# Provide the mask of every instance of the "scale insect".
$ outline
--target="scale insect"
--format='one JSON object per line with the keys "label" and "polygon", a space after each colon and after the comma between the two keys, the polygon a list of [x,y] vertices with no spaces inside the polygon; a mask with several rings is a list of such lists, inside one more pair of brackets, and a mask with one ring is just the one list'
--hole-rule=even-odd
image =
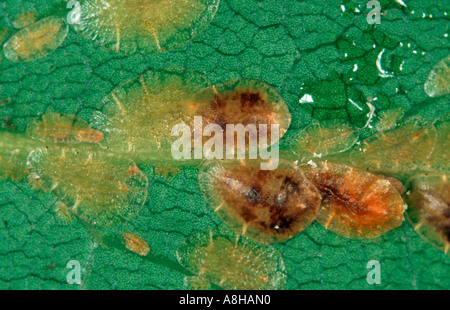
{"label": "scale insect", "polygon": [[[138,214],[146,200],[148,192],[148,177],[136,167],[135,163],[130,160],[110,154],[70,148],[39,148],[30,152],[27,161],[27,166],[30,171],[30,180],[35,186],[44,191],[53,193],[62,202],[69,207],[72,212],[83,220],[93,225],[106,226],[118,224],[129,220]],[[128,173],[133,169],[133,174]]]}
{"label": "scale insect", "polygon": [[112,50],[129,55],[137,53],[152,54],[172,49],[189,41],[198,34],[211,22],[218,8],[219,0],[193,0],[189,1],[179,0],[162,0],[156,1],[134,0],[86,0],[81,3],[79,20],[74,25],[75,29],[82,35],[103,45]]}
{"label": "scale insect", "polygon": [[404,212],[407,207],[397,189],[397,185],[384,178],[350,166],[340,163],[325,161],[317,161],[313,163],[300,166],[306,176],[318,189],[322,198],[321,206],[316,219],[319,223],[329,230],[344,237],[361,239],[378,237],[401,225],[404,220]]}
{"label": "scale insect", "polygon": [[222,162],[216,161],[204,163],[199,172],[199,179],[200,187],[206,199],[219,217],[235,231],[256,240],[267,242],[279,242],[292,238],[309,226],[315,219],[318,213],[321,200],[319,192],[316,188],[294,164],[281,160],[276,170],[261,170],[256,162],[248,161],[228,161]]}
{"label": "scale insect", "polygon": [[266,244],[261,244],[242,236],[238,236],[230,231],[225,229],[217,229],[202,232],[186,240],[180,244],[177,250],[177,258],[180,264],[193,273],[227,290],[234,290],[239,289],[244,290],[279,289],[283,289],[286,283],[286,271],[283,259],[278,251],[270,245]]}
{"label": "scale insect", "polygon": [[59,47],[67,36],[68,30],[68,25],[64,19],[56,16],[51,16],[34,23],[24,28],[14,35],[5,43],[3,48],[5,57],[14,62],[28,62],[37,60],[45,57]]}

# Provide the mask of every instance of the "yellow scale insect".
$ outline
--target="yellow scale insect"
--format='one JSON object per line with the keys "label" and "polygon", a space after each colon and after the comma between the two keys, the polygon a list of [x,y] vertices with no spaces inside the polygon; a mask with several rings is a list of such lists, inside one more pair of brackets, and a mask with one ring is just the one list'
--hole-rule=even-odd
{"label": "yellow scale insect", "polygon": [[150,54],[172,49],[190,40],[202,31],[212,20],[218,8],[219,0],[160,0],[156,1],[136,0],[83,0],[81,5],[79,22],[74,24],[75,29],[84,36],[96,41],[110,49],[126,54],[132,54],[137,53]]}
{"label": "yellow scale insect", "polygon": [[30,171],[30,182],[36,187],[47,192],[51,192],[65,204],[76,215],[83,220],[94,225],[107,226],[125,222],[136,216],[143,206],[147,198],[148,180],[147,176],[137,168],[135,163],[122,157],[104,153],[66,148],[38,148],[30,152],[27,162],[27,166]]}
{"label": "yellow scale insect", "polygon": [[159,70],[152,70],[119,86],[100,103],[99,110],[94,113],[91,120],[92,127],[103,132],[106,137],[101,144],[109,149],[123,153],[129,153],[136,157],[143,157],[160,152],[164,154],[158,155],[165,160],[172,157],[170,153],[171,145],[177,138],[171,136],[172,128],[178,124],[189,124],[194,129],[194,116],[203,116],[203,127],[213,121],[215,116],[215,104],[213,87],[204,77],[190,70],[175,68],[164,68]]}
{"label": "yellow scale insect", "polygon": [[28,62],[37,60],[46,56],[52,52],[60,46],[66,37],[68,32],[68,26],[65,20],[61,17],[51,16],[27,26],[14,35],[5,43],[3,48],[5,57],[14,62]]}
{"label": "yellow scale insect", "polygon": [[364,140],[361,144],[351,151],[350,156],[351,163],[356,166],[370,171],[395,177],[402,178],[406,175],[412,174],[416,171],[421,169],[428,161],[436,146],[437,138],[437,131],[432,122],[420,116],[416,116],[402,120],[397,127],[387,131],[377,133]]}
{"label": "yellow scale insect", "polygon": [[242,289],[240,290],[283,289],[286,282],[286,272],[284,262],[279,252],[273,246],[266,244],[261,244],[242,236],[238,236],[230,231],[225,229],[218,229],[202,232],[186,240],[180,244],[177,250],[177,257],[180,264],[193,273],[227,290]]}

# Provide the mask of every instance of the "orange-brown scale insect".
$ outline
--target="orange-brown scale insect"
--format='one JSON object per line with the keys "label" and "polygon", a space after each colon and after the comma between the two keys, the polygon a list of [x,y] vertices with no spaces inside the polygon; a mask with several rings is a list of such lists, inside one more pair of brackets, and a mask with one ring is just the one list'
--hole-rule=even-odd
{"label": "orange-brown scale insect", "polygon": [[103,132],[96,130],[90,129],[92,130],[77,130],[78,136],[80,140],[80,141],[85,142],[93,143],[97,143],[103,140],[104,136]]}
{"label": "orange-brown scale insect", "polygon": [[406,206],[395,186],[385,178],[339,163],[324,161],[317,161],[300,167],[320,191],[322,198],[322,204],[317,219],[320,224],[337,234],[349,238],[373,238],[384,234],[390,230],[401,225],[404,219],[404,213]]}
{"label": "orange-brown scale insect", "polygon": [[147,242],[140,237],[133,233],[129,232],[124,232],[122,236],[123,236],[125,247],[129,250],[141,256],[146,256],[150,252],[150,248]]}

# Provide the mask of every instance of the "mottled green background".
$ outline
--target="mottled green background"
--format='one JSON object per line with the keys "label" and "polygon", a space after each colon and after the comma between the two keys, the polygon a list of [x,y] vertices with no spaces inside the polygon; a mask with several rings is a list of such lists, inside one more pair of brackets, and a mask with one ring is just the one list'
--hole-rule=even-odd
{"label": "mottled green background", "polygon": [[[4,58],[1,65],[0,80],[0,100],[11,98],[10,104],[0,106],[1,126],[23,131],[28,121],[47,111],[75,114],[87,120],[101,99],[117,85],[154,67],[169,66],[185,67],[202,73],[214,84],[237,78],[257,78],[275,87],[288,104],[293,116],[292,126],[285,138],[285,142],[314,118],[321,120],[333,118],[345,119],[361,128],[367,121],[367,96],[378,97],[373,103],[377,114],[386,109],[400,107],[408,114],[419,114],[432,118],[450,111],[448,96],[435,99],[427,98],[423,85],[432,67],[450,52],[449,31],[450,2],[446,0],[405,1],[406,8],[392,0],[380,1],[383,9],[381,24],[374,26],[366,22],[366,1],[307,0],[222,0],[217,14],[211,25],[191,42],[172,51],[155,55],[126,57],[105,49],[81,37],[71,28],[63,45],[48,57],[31,63],[12,63]],[[119,247],[95,247],[90,231],[80,222],[66,223],[56,216],[53,207],[54,197],[32,190],[26,181],[17,184],[0,181],[0,289],[184,289],[183,278],[188,274],[177,264],[175,255],[178,244],[196,232],[224,225],[204,200],[197,182],[197,167],[184,169],[174,177],[165,178],[151,174],[151,167],[141,166],[150,176],[149,198],[140,214],[129,223],[101,230],[107,234],[119,236],[123,231],[133,231],[147,240],[151,248],[151,255],[144,259]],[[368,240],[348,240],[327,231],[316,223],[291,240],[273,245],[283,254],[288,275],[286,289],[450,289],[450,257],[422,240],[406,221],[402,226],[379,238]],[[23,11],[34,11],[41,17],[56,13],[66,15],[65,2],[44,0],[24,1],[0,1],[1,26],[8,27],[8,20]],[[83,268],[82,286],[66,284],[67,262],[72,259],[79,260]],[[369,285],[366,280],[367,262],[374,259],[381,262],[381,285]],[[379,78],[375,60],[383,49],[382,67],[395,77]],[[299,100],[306,93],[314,95],[315,104],[300,104]],[[367,127],[362,136],[374,133]],[[363,110],[357,109],[348,99],[358,104]]]}

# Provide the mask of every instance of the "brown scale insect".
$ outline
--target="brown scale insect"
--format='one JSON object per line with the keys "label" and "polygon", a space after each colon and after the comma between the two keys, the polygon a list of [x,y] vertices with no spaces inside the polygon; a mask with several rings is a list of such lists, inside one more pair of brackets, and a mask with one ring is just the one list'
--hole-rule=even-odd
{"label": "brown scale insect", "polygon": [[[286,104],[276,90],[261,81],[245,79],[232,80],[215,86],[217,109],[215,123],[222,127],[223,131],[226,132],[226,124],[241,124],[245,126],[252,124],[256,125],[257,132],[260,134],[260,130],[259,125],[267,125],[267,131],[268,145],[271,145],[271,124],[279,124],[279,139],[283,136],[289,127],[291,120],[291,115]],[[250,136],[248,132],[246,134],[246,146],[251,140],[249,139],[255,139],[259,136]],[[234,142],[236,146],[236,136]]]}
{"label": "brown scale insect", "polygon": [[407,206],[403,201],[397,188],[401,190],[397,182],[390,181],[383,177],[374,175],[365,171],[348,166],[344,164],[325,161],[318,161],[300,167],[305,174],[320,191],[322,198],[322,204],[316,220],[326,228],[339,235],[349,238],[373,238],[384,234],[392,229],[401,225],[404,219],[404,212]]}
{"label": "brown scale insect", "polygon": [[204,164],[201,168],[199,174],[200,186],[207,200],[221,219],[236,231],[259,241],[278,242],[286,240],[298,234],[313,222],[318,212],[321,200],[320,195],[316,188],[295,165],[286,161],[280,161],[277,170],[261,170],[259,165],[254,162],[227,161],[223,163],[216,161]]}
{"label": "brown scale insect", "polygon": [[129,232],[124,232],[122,236],[125,244],[125,247],[129,250],[141,256],[146,256],[150,252],[150,248],[146,241],[144,240],[140,237],[133,233]]}
{"label": "brown scale insect", "polygon": [[414,228],[421,237],[433,245],[447,253],[450,248],[450,185],[448,181],[448,174],[435,174],[428,175],[422,174],[414,176],[408,180],[406,185],[407,190],[404,196],[408,204],[407,218],[412,224]]}

